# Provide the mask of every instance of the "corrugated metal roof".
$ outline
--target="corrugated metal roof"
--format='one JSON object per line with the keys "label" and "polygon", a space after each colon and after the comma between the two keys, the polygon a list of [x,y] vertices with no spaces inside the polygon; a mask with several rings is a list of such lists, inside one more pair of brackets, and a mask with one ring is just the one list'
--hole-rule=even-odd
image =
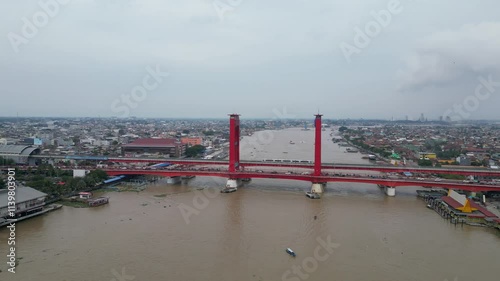
{"label": "corrugated metal roof", "polygon": [[19,155],[28,156],[36,150],[39,148],[35,147],[22,145],[0,145],[0,155],[5,154],[15,154]]}
{"label": "corrugated metal roof", "polygon": [[[34,189],[30,187],[20,186],[18,186],[15,191],[17,193],[15,194],[16,204],[17,204],[28,201],[38,198],[47,196],[48,195],[44,193]],[[6,207],[8,203],[8,190],[6,189],[4,190],[0,190],[0,208]]]}

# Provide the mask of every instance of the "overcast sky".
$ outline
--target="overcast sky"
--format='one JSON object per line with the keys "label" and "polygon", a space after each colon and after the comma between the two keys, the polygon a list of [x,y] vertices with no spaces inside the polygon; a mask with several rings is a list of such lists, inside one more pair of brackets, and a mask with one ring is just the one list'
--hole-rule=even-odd
{"label": "overcast sky", "polygon": [[[466,119],[500,119],[500,2],[496,0],[399,0],[214,0],[66,0],[10,1],[4,0],[0,12],[0,116],[60,116],[223,117],[235,111],[248,118],[310,118],[319,110],[327,118],[418,118],[422,113],[431,120],[443,115],[458,115]],[[368,26],[371,33],[363,43],[355,29],[364,30]],[[374,26],[374,12],[383,16]],[[52,2],[45,10],[39,3]],[[453,105],[464,106],[462,114]],[[346,45],[351,52],[346,58]],[[479,97],[474,91],[480,86]]]}

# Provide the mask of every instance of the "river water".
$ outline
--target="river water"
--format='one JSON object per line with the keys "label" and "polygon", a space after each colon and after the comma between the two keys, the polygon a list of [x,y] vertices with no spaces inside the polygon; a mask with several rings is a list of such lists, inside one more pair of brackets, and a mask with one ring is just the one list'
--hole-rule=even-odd
{"label": "river water", "polygon": [[[196,178],[187,183],[176,185],[157,183],[140,192],[108,192],[110,204],[96,208],[82,209],[67,207],[42,216],[18,223],[16,228],[17,256],[21,258],[15,274],[8,273],[6,262],[0,262],[0,280],[73,280],[78,281],[173,280],[246,280],[250,281],[271,280],[423,280],[498,280],[498,262],[500,258],[500,236],[498,231],[482,228],[451,225],[432,210],[427,209],[424,202],[416,198],[415,187],[397,188],[397,197],[389,198],[375,185],[343,183],[329,183],[322,200],[309,200],[303,194],[311,185],[304,182],[269,180],[255,180],[231,194],[219,194],[218,189],[225,184],[224,180],[212,178]],[[271,158],[313,160],[313,131],[287,130],[258,133],[242,142],[242,159],[264,159]],[[329,129],[323,133],[323,162],[350,163],[369,163],[358,153],[344,153],[345,148],[332,143]],[[8,231],[3,228],[0,232],[0,260],[6,261]],[[296,258],[289,257],[284,251],[288,246],[298,254]]]}

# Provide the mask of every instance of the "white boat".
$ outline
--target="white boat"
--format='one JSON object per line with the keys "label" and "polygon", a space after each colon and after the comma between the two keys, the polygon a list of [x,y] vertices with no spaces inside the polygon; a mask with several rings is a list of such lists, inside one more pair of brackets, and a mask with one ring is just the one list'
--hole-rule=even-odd
{"label": "white boat", "polygon": [[306,192],[305,194],[308,198],[313,199],[320,199],[320,194],[312,192]]}
{"label": "white boat", "polygon": [[231,193],[237,191],[237,188],[233,187],[228,187],[224,188],[219,192],[224,193]]}
{"label": "white boat", "polygon": [[286,251],[288,254],[294,257],[296,257],[296,255],[294,251],[292,249],[288,248],[287,247]]}

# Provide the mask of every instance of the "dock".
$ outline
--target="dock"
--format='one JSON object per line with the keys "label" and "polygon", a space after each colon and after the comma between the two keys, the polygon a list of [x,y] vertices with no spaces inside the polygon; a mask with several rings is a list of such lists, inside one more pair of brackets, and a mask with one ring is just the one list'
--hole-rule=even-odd
{"label": "dock", "polygon": [[[17,218],[13,221],[12,222],[17,222],[21,221],[37,216],[56,210],[62,208],[62,205],[58,204],[52,204],[47,206],[41,211],[28,215]],[[11,223],[11,221],[6,220],[4,219],[0,219],[0,227],[6,226],[7,225]]]}
{"label": "dock", "polygon": [[428,208],[433,210],[439,214],[443,218],[455,225],[459,224],[464,225],[488,227],[496,228],[500,230],[500,219],[494,214],[490,212],[485,208],[474,202],[470,202],[471,206],[474,207],[474,212],[461,212],[455,202],[447,196],[445,191],[439,190],[417,190],[418,196],[424,200]]}

